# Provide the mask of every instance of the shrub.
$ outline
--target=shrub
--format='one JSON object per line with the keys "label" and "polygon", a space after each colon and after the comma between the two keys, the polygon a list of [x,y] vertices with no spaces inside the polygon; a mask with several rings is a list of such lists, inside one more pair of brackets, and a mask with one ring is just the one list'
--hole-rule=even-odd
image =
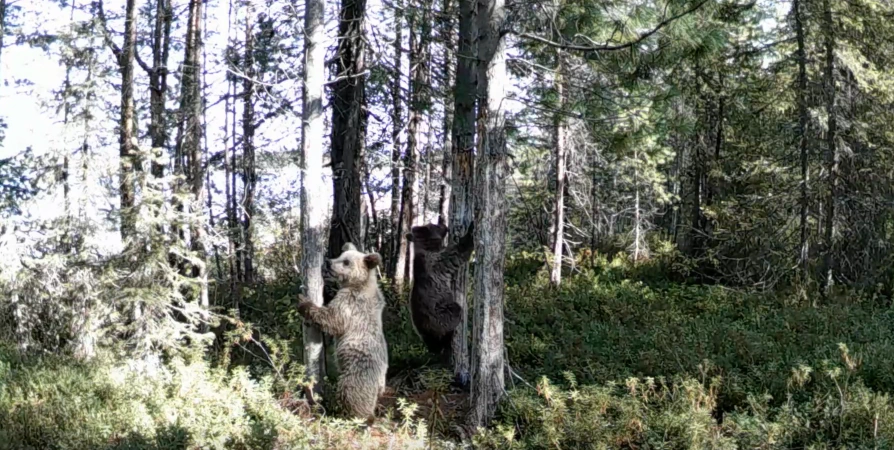
{"label": "shrub", "polygon": [[421,447],[426,443],[426,426],[410,420],[392,427],[386,423],[380,430],[364,431],[359,422],[292,414],[271,394],[271,377],[253,380],[246,370],[237,368],[230,372],[211,368],[203,361],[187,362],[176,358],[152,372],[139,369],[136,364],[116,363],[101,357],[87,365],[62,357],[23,357],[10,348],[0,347],[0,449],[238,449],[304,448],[309,449],[343,448],[350,444],[358,444],[360,448],[387,448],[389,443],[406,448]]}

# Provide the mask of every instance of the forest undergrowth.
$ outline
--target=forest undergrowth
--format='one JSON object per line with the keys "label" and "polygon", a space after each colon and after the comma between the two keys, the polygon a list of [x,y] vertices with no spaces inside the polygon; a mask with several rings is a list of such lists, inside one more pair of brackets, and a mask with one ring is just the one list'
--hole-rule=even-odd
{"label": "forest undergrowth", "polygon": [[889,366],[894,357],[894,313],[886,300],[852,292],[816,302],[793,293],[751,293],[723,286],[680,283],[662,257],[634,266],[624,258],[580,257],[559,288],[551,288],[540,254],[514,254],[507,263],[506,331],[509,368],[508,393],[491,428],[473,431],[462,424],[466,397],[449,387],[450,373],[431,364],[407,317],[404,296],[390,294],[385,320],[390,355],[389,390],[380,407],[380,421],[370,429],[309,406],[299,398],[302,387],[300,319],[294,313],[295,279],[246,292],[240,323],[220,336],[210,359],[186,354],[168,358],[159,366],[140,364],[105,354],[86,364],[51,354],[23,357],[11,346],[0,343],[0,449],[385,448],[449,448],[464,444],[477,448],[684,449],[744,448],[881,449],[894,447],[894,375]]}

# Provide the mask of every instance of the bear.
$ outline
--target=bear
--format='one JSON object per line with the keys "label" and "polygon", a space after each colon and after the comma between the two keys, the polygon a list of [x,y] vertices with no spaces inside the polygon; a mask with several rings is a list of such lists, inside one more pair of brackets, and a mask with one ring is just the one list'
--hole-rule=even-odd
{"label": "bear", "polygon": [[[409,300],[411,323],[429,351],[442,357],[442,362],[447,362],[451,353],[453,337],[462,317],[462,307],[455,301],[453,287],[455,276],[468,262],[474,248],[474,222],[469,225],[465,235],[455,245],[444,248],[444,239],[448,232],[447,226],[437,224],[430,224],[413,227],[405,238],[414,245],[413,283]],[[467,374],[456,374],[459,385],[465,385]]]}
{"label": "bear", "polygon": [[339,289],[334,298],[325,306],[315,305],[302,296],[297,310],[305,319],[336,339],[336,357],[340,373],[336,389],[338,402],[344,407],[347,413],[355,417],[366,419],[368,424],[373,423],[375,409],[379,396],[384,393],[388,360],[387,345],[383,331],[382,315],[385,305],[385,299],[378,285],[377,270],[381,263],[381,256],[377,253],[362,254],[351,242],[342,247],[342,253],[338,258],[327,261],[330,273],[337,281]]}

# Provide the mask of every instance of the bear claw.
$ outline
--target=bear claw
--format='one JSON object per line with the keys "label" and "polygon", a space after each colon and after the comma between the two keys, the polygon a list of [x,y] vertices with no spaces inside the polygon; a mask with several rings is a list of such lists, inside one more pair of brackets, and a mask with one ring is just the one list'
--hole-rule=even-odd
{"label": "bear claw", "polygon": [[470,386],[470,375],[467,371],[463,371],[455,374],[453,382],[454,386],[458,387],[465,391],[468,391]]}

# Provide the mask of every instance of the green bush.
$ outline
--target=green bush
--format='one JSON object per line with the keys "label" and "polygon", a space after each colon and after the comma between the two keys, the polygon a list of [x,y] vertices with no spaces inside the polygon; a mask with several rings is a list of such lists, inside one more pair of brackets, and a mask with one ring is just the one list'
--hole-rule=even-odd
{"label": "green bush", "polygon": [[815,372],[806,366],[796,368],[787,379],[786,393],[776,407],[770,395],[749,394],[745,402],[719,424],[715,415],[721,381],[718,376],[710,380],[676,377],[669,382],[653,378],[629,378],[623,383],[579,387],[571,374],[565,374],[567,389],[554,386],[544,376],[534,389],[516,389],[501,406],[500,417],[494,427],[479,432],[475,439],[478,448],[545,449],[565,448],[586,449],[660,448],[665,449],[881,449],[894,447],[894,401],[886,394],[881,394],[866,387],[857,376],[858,363],[843,344],[840,362],[821,361],[821,370]]}
{"label": "green bush", "polygon": [[112,362],[101,358],[85,365],[69,359],[49,356],[22,358],[11,349],[0,347],[0,449],[262,449],[285,448],[319,449],[340,448],[356,442],[363,448],[386,448],[390,445],[423,446],[426,439],[426,427],[421,423],[405,422],[392,429],[386,423],[384,431],[374,432],[363,429],[360,423],[328,418],[315,419],[306,414],[298,415],[286,409],[272,394],[271,377],[253,380],[245,369],[236,368],[230,372],[210,368],[204,361],[188,362],[177,359],[159,366]]}

